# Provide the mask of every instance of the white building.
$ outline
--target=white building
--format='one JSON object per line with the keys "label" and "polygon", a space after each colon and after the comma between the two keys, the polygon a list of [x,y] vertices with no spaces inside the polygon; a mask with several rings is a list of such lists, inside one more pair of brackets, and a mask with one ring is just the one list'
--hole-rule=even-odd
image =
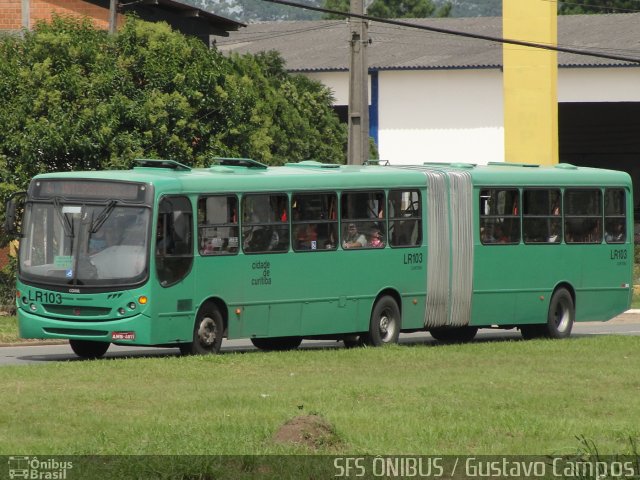
{"label": "white building", "polygon": [[[373,22],[369,27],[370,102],[371,134],[378,144],[380,157],[394,164],[419,163],[426,161],[486,163],[492,161],[504,161],[504,128],[501,44]],[[559,161],[581,165],[593,165],[630,171],[636,179],[640,176],[640,64],[594,57],[560,53],[558,79],[559,123]],[[349,30],[346,21],[316,21],[312,22],[273,22],[253,24],[216,42],[222,52],[254,53],[271,50],[279,51],[291,72],[303,73],[329,86],[335,94],[335,105],[345,120],[348,101]],[[640,14],[562,16],[558,17],[558,42],[560,46],[595,51],[640,59]],[[498,37],[502,36],[502,18],[477,17],[410,20],[417,24]]]}

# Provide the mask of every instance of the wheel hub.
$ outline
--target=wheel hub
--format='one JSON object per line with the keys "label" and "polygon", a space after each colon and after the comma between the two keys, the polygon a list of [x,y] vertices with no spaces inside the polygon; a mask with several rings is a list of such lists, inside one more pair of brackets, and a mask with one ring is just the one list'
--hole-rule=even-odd
{"label": "wheel hub", "polygon": [[215,323],[213,319],[206,317],[208,318],[204,318],[200,324],[198,331],[198,337],[201,343],[201,344],[209,346],[214,344],[217,335]]}

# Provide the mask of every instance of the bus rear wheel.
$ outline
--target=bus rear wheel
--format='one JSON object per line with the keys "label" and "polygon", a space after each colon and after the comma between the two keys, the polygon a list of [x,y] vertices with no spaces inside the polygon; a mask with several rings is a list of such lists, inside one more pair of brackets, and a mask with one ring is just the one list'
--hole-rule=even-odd
{"label": "bus rear wheel", "polygon": [[195,324],[193,334],[193,341],[189,344],[184,344],[179,347],[182,354],[203,355],[219,353],[221,346],[224,329],[224,324],[222,315],[216,306],[212,305],[201,310],[198,314]]}
{"label": "bus rear wheel", "polygon": [[545,336],[549,338],[559,339],[569,337],[572,329],[575,318],[575,308],[572,297],[568,290],[561,288],[554,292],[550,302],[547,323],[545,327]]}
{"label": "bus rear wheel", "polygon": [[478,329],[477,327],[465,326],[460,327],[449,327],[433,328],[429,330],[429,332],[433,338],[442,343],[466,343],[472,341],[476,336]]}
{"label": "bus rear wheel", "polygon": [[373,346],[380,346],[397,343],[401,327],[401,316],[399,308],[395,300],[390,296],[383,296],[375,304],[371,314],[369,332],[362,336],[363,344]]}
{"label": "bus rear wheel", "polygon": [[564,288],[560,288],[554,292],[550,302],[546,324],[521,325],[520,329],[524,339],[546,338],[560,339],[569,337],[571,332],[575,317],[575,307],[571,294]]}
{"label": "bus rear wheel", "polygon": [[252,338],[250,339],[253,345],[260,350],[269,351],[283,351],[296,349],[302,342],[302,337],[291,336],[293,337],[282,337],[260,338]]}
{"label": "bus rear wheel", "polygon": [[71,348],[76,355],[82,358],[93,359],[101,358],[106,352],[110,346],[110,342],[103,342],[83,340],[76,340],[70,339],[69,342]]}

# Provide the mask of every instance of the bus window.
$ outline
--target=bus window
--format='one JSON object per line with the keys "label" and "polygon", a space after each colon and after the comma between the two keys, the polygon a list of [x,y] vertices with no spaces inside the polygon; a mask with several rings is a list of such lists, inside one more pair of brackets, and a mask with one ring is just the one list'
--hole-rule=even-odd
{"label": "bus window", "polygon": [[341,198],[341,225],[342,235],[341,239],[343,248],[349,249],[356,248],[383,248],[386,241],[386,221],[384,208],[385,204],[385,196],[383,191],[371,191],[369,192],[356,192],[344,193]]}
{"label": "bus window", "polygon": [[607,243],[624,243],[626,240],[626,198],[624,189],[605,189],[605,201],[604,205],[605,211],[605,239]]}
{"label": "bus window", "polygon": [[525,189],[523,193],[523,237],[524,243],[559,244],[561,240],[561,192],[557,189]]}
{"label": "bus window", "polygon": [[412,247],[420,244],[422,240],[421,235],[422,229],[420,195],[417,190],[393,190],[389,192],[388,206],[390,246],[395,247]]}
{"label": "bus window", "polygon": [[198,202],[198,246],[200,255],[221,255],[236,254],[239,249],[239,237],[237,217],[237,208],[238,202],[236,196],[215,195],[200,198]]}
{"label": "bus window", "polygon": [[499,189],[483,189],[480,193],[480,236],[482,244],[517,244],[520,240],[519,193],[519,189]]}
{"label": "bus window", "polygon": [[602,243],[602,230],[601,226],[602,212],[602,193],[600,189],[567,189],[564,194],[565,228],[565,242],[573,244],[580,243]]}
{"label": "bus window", "polygon": [[180,196],[168,196],[162,198],[159,205],[156,229],[156,265],[159,283],[163,286],[170,286],[182,280],[189,273],[193,261],[192,234],[192,207],[188,198]]}
{"label": "bus window", "polygon": [[242,230],[243,251],[247,253],[288,252],[289,246],[288,199],[286,194],[248,194],[242,198],[242,217],[243,221]]}
{"label": "bus window", "polygon": [[305,251],[332,250],[336,249],[338,236],[337,225],[337,219],[335,215],[335,205],[337,205],[337,197],[335,193],[313,193],[309,194],[293,194],[291,206],[293,230],[293,250],[298,251]]}

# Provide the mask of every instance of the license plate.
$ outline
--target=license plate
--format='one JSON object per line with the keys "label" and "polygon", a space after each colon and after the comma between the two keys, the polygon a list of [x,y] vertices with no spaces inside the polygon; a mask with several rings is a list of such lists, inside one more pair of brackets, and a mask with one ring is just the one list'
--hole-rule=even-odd
{"label": "license plate", "polygon": [[135,332],[112,332],[112,340],[135,340]]}

